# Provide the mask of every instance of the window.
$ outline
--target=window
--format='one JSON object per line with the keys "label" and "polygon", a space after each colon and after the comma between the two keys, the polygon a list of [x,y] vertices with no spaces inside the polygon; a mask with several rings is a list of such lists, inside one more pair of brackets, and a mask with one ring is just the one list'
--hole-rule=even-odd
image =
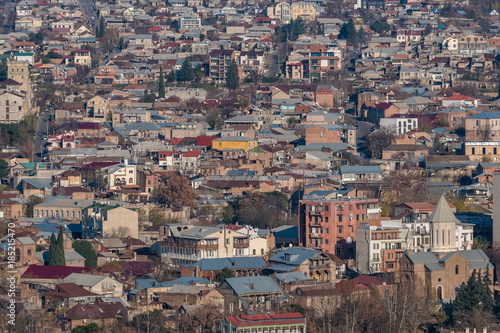
{"label": "window", "polygon": [[475,149],[473,146],[472,151],[472,155],[475,155]]}
{"label": "window", "polygon": [[343,228],[342,227],[338,227],[338,232],[339,234],[343,233]]}
{"label": "window", "polygon": [[324,208],[325,211],[329,211],[329,206],[326,205]]}

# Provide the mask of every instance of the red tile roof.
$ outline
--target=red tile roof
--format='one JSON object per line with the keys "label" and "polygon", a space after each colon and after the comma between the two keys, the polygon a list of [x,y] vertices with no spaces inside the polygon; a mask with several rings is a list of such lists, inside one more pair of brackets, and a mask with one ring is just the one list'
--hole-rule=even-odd
{"label": "red tile roof", "polygon": [[220,137],[212,136],[198,136],[196,139],[197,144],[195,145],[199,146],[210,147],[212,146],[212,141],[219,138]]}
{"label": "red tile roof", "polygon": [[455,95],[446,98],[443,100],[464,100],[473,101],[477,99],[464,95]]}
{"label": "red tile roof", "polygon": [[63,279],[73,273],[80,273],[89,272],[91,268],[85,267],[59,266],[49,266],[35,265],[31,265],[25,272],[21,277],[22,278],[50,279]]}

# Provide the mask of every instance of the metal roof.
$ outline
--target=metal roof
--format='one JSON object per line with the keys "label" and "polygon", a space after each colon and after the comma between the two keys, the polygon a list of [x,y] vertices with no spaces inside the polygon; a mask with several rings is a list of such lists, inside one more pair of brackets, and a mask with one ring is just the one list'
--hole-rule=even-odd
{"label": "metal roof", "polygon": [[320,252],[314,249],[306,248],[293,247],[280,251],[278,251],[273,257],[269,258],[269,261],[272,262],[280,263],[288,265],[299,265],[313,257],[317,256]]}
{"label": "metal roof", "polygon": [[245,277],[239,277],[226,279],[225,281],[238,296],[249,294],[259,294],[276,293],[280,293],[283,291],[280,287],[271,277],[267,276],[247,276]]}
{"label": "metal roof", "polygon": [[276,278],[280,281],[286,283],[291,283],[297,281],[301,281],[308,280],[308,278],[301,272],[290,272],[286,273],[280,273],[276,274]]}
{"label": "metal roof", "polygon": [[382,172],[381,168],[378,164],[374,166],[341,166],[340,169],[341,174],[381,174]]}
{"label": "metal roof", "polygon": [[222,270],[226,267],[233,269],[244,269],[261,268],[266,267],[265,261],[260,257],[235,257],[231,258],[225,258],[203,259],[195,263],[191,264],[183,265],[185,267],[198,267],[202,271],[217,271]]}

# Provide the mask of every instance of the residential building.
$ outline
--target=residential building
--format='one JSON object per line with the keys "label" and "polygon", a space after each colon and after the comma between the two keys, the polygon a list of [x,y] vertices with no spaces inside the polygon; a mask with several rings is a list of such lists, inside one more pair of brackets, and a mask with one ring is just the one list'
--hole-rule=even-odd
{"label": "residential building", "polygon": [[400,117],[388,118],[384,118],[380,119],[380,128],[386,128],[393,131],[395,134],[400,135],[416,129],[418,128],[418,118],[412,117],[409,115],[400,115]]}
{"label": "residential building", "polygon": [[152,251],[163,257],[168,258],[176,265],[191,264],[205,258],[224,258],[242,256],[249,256],[249,241],[248,236],[242,234],[225,228],[221,229],[216,227],[203,227],[185,224],[167,224],[160,227],[160,239],[164,239],[152,245]]}
{"label": "residential building", "polygon": [[199,174],[200,169],[201,151],[159,151],[158,154],[159,167],[165,170],[174,171],[178,171],[185,175],[189,177],[195,176]]}
{"label": "residential building", "polygon": [[218,83],[224,83],[227,76],[228,71],[232,61],[235,60],[235,55],[234,50],[212,50],[209,54],[209,77]]}
{"label": "residential building", "polygon": [[129,236],[134,238],[138,238],[139,229],[138,214],[136,211],[127,208],[95,203],[84,211],[82,222],[82,237],[88,239],[116,237],[125,237]]}
{"label": "residential building", "polygon": [[411,246],[412,239],[410,229],[402,228],[393,228],[377,226],[372,226],[368,223],[361,223],[359,227],[356,231],[356,267],[361,274],[388,273],[399,271],[399,260]]}
{"label": "residential building", "polygon": [[92,65],[92,60],[90,50],[76,50],[75,53],[74,60],[75,64],[83,66],[86,66],[91,67]]}
{"label": "residential building", "polygon": [[222,321],[221,325],[222,327],[222,333],[249,333],[272,332],[283,332],[306,333],[307,331],[306,319],[299,313],[287,313],[285,314],[275,314],[240,316],[225,317]]}
{"label": "residential building", "polygon": [[179,20],[179,29],[183,30],[186,29],[186,30],[195,28],[199,28],[201,25],[201,19],[197,17],[181,17]]}
{"label": "residential building", "polygon": [[343,182],[360,181],[382,181],[382,172],[381,167],[377,165],[371,166],[340,166],[341,179]]}
{"label": "residential building", "polygon": [[26,99],[26,95],[20,92],[5,91],[0,94],[0,123],[17,123],[21,121],[28,113],[28,104]]}
{"label": "residential building", "polygon": [[110,190],[115,190],[121,186],[130,185],[137,185],[137,165],[129,165],[128,160],[125,160],[123,164],[115,165],[110,166],[105,169],[107,176],[108,182],[108,186]]}
{"label": "residential building", "polygon": [[465,121],[465,127],[466,141],[472,142],[473,141],[485,142],[488,141],[500,141],[500,111],[489,111],[475,114],[466,118]]}
{"label": "residential building", "polygon": [[316,9],[313,4],[314,3],[309,2],[301,1],[299,2],[294,2],[291,6],[291,17],[294,21],[295,20],[300,17],[301,18],[306,21],[309,20],[314,21],[316,17]]}
{"label": "residential building", "polygon": [[326,77],[329,73],[333,73],[338,72],[342,69],[342,50],[338,48],[334,47],[330,47],[326,45],[311,45],[309,52],[309,76],[311,80],[317,79],[320,80]]}
{"label": "residential building", "polygon": [[94,201],[90,200],[82,200],[66,199],[54,197],[45,200],[43,203],[34,206],[34,216],[40,218],[58,218],[79,221],[77,220],[81,220],[83,210],[92,205]]}
{"label": "residential building", "polygon": [[285,2],[273,2],[267,6],[267,16],[270,18],[275,19],[279,19],[283,24],[287,24],[290,22],[291,16],[291,7],[289,3]]}
{"label": "residential building", "polygon": [[248,137],[229,136],[223,137],[218,139],[212,140],[212,145],[213,149],[221,150],[242,149],[246,155],[249,151],[257,146],[257,140]]}
{"label": "residential building", "polygon": [[458,38],[458,50],[460,55],[478,55],[486,53],[488,48],[488,40],[480,35],[470,34]]}
{"label": "residential building", "polygon": [[254,275],[259,275],[261,270],[267,266],[265,261],[260,257],[253,257],[249,258],[243,257],[232,257],[228,258],[205,258],[193,264],[186,264],[181,266],[181,276],[189,276],[206,278],[211,281],[215,281],[217,274],[226,268],[230,269],[233,273],[234,278],[235,277]]}
{"label": "residential building", "polygon": [[358,199],[342,198],[311,200],[304,198],[299,205],[299,241],[301,245],[323,250],[327,253],[333,254],[342,259],[353,258],[355,254],[356,228],[362,222],[379,225],[381,211],[378,199]]}
{"label": "residential building", "polygon": [[474,161],[481,161],[485,158],[489,158],[492,162],[496,162],[500,161],[499,156],[500,158],[500,141],[475,141],[471,142],[465,142],[465,149],[464,154]]}

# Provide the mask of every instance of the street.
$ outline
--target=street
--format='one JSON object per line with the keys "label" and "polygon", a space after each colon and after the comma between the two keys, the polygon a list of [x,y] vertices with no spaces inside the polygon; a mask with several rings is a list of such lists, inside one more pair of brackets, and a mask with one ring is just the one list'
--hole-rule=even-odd
{"label": "street", "polygon": [[277,74],[281,74],[281,63],[280,59],[281,55],[285,54],[286,44],[286,42],[281,42],[277,48],[271,52],[270,57],[270,61],[268,73],[267,77],[273,77]]}
{"label": "street", "polygon": [[80,5],[82,12],[86,17],[88,21],[91,25],[91,27],[94,31],[95,27],[95,19],[96,15],[95,10],[95,5],[93,0],[79,0]]}
{"label": "street", "polygon": [[4,34],[5,33],[9,33],[11,30],[14,24],[15,14],[14,9],[15,11],[15,3],[10,0],[4,0],[2,4],[3,10],[3,16],[5,19],[3,23],[4,24],[2,28]]}
{"label": "street", "polygon": [[37,126],[36,134],[34,139],[35,151],[34,162],[38,162],[42,161],[43,149],[45,148],[44,145],[45,140],[43,140],[44,136],[48,136],[48,127],[50,127],[49,121],[50,119],[50,115],[48,110],[44,110],[46,111],[42,112],[38,119]]}

